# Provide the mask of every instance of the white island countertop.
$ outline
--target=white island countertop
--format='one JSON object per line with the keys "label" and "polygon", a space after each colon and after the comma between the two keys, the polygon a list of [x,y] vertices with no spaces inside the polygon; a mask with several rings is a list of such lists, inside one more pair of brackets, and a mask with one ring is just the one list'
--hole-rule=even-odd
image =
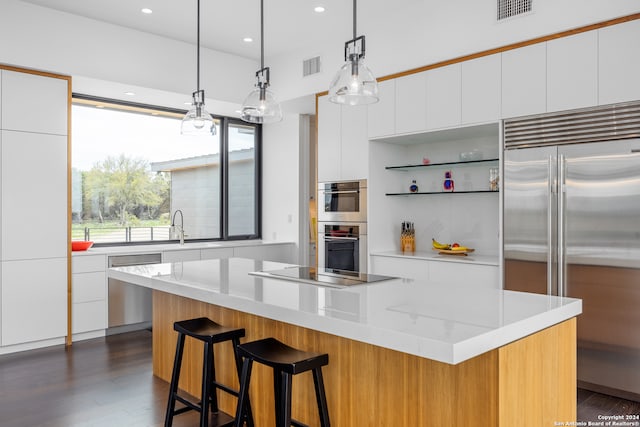
{"label": "white island countertop", "polygon": [[404,279],[396,279],[338,289],[278,279],[252,276],[249,272],[281,269],[291,265],[279,263],[240,258],[231,258],[114,268],[108,269],[109,276],[129,283],[311,329],[450,364],[457,364],[579,315],[582,310],[581,300],[575,299],[492,289],[483,289],[475,285],[472,278],[468,284],[439,285]]}

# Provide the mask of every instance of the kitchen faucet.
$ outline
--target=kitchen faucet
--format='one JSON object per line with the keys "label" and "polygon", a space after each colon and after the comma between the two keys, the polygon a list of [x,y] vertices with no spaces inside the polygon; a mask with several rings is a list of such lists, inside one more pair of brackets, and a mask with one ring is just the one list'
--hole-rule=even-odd
{"label": "kitchen faucet", "polygon": [[[170,238],[174,236],[175,236],[176,231],[176,227],[177,228],[179,233],[180,245],[184,245],[184,222],[183,213],[180,209],[176,209],[172,217],[172,221],[170,229]],[[178,226],[175,225],[175,218],[177,213],[180,213],[180,225]]]}

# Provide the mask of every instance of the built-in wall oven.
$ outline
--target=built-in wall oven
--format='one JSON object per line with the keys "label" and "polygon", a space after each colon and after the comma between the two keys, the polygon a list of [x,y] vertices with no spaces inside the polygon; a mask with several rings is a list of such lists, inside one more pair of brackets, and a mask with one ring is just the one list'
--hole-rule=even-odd
{"label": "built-in wall oven", "polygon": [[367,222],[367,184],[365,180],[354,181],[328,182],[318,184],[318,222]]}
{"label": "built-in wall oven", "polygon": [[367,227],[366,223],[360,222],[344,223],[346,222],[325,222],[319,223],[318,232],[318,268],[325,269],[338,273],[341,271],[347,271],[367,273]]}

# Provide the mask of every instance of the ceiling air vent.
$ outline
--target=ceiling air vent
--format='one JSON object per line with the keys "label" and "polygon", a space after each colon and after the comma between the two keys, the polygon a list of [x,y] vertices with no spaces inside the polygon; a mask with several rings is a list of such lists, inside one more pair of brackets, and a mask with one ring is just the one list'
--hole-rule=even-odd
{"label": "ceiling air vent", "polygon": [[526,13],[531,11],[532,5],[532,0],[497,0],[497,17],[498,21],[518,15]]}
{"label": "ceiling air vent", "polygon": [[315,74],[320,72],[320,56],[317,56],[303,61],[303,77],[304,77]]}

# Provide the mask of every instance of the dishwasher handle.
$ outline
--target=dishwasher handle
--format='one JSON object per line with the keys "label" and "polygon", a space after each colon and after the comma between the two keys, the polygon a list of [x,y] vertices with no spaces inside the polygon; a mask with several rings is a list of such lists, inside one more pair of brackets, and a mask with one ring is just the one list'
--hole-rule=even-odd
{"label": "dishwasher handle", "polygon": [[162,263],[162,253],[146,253],[144,254],[120,255],[108,257],[108,267],[122,267],[140,265]]}

